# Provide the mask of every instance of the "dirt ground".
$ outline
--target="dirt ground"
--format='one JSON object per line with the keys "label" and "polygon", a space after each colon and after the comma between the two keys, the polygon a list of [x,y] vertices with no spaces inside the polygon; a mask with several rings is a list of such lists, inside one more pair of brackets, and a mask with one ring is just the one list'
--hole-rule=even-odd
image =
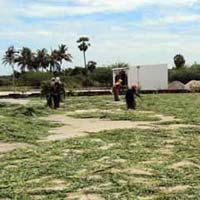
{"label": "dirt ground", "polygon": [[[61,140],[74,137],[80,137],[85,136],[89,134],[106,130],[123,129],[131,129],[129,128],[136,129],[174,129],[184,127],[191,127],[194,125],[180,124],[182,123],[177,124],[163,125],[156,124],[156,121],[115,121],[98,119],[92,118],[82,119],[78,119],[66,116],[66,114],[55,114],[41,119],[53,122],[57,122],[63,124],[62,126],[55,128],[50,130],[50,135],[43,139],[38,142],[45,142],[52,141]],[[28,147],[28,144],[22,143],[0,143],[0,155],[14,150],[18,148]],[[164,122],[179,121],[179,119],[176,119],[172,116],[166,116],[152,112],[147,111],[136,111],[138,112],[152,114],[152,116],[157,117],[161,119],[158,123]],[[23,99],[6,99],[6,103],[7,102],[16,103],[25,105],[25,104],[29,103],[29,100]],[[93,112],[95,110],[78,110],[77,113]],[[5,101],[1,99],[0,101]]]}
{"label": "dirt ground", "polygon": [[0,143],[0,154],[6,153],[14,150],[18,148],[21,148],[31,146],[25,143]]}
{"label": "dirt ground", "polygon": [[[78,119],[66,116],[65,114],[58,114],[56,115],[51,115],[47,118],[45,118],[45,120],[62,123],[64,125],[63,126],[56,128],[53,129],[49,132],[53,134],[51,135],[50,135],[45,139],[42,141],[47,141],[62,140],[68,138],[85,136],[91,133],[98,132],[106,130],[121,129],[129,129],[131,128],[136,129],[134,128],[141,129],[174,129],[184,127],[191,127],[194,125],[181,124],[180,122],[179,124],[161,125],[157,124],[153,121],[115,121],[98,119],[92,118],[82,119]],[[161,119],[158,123],[177,121],[181,121],[178,119],[176,119],[172,116],[166,116],[152,112],[145,112],[149,114],[151,113],[153,117],[158,117]],[[78,111],[75,111],[79,113],[92,112],[91,110],[82,110]],[[144,111],[140,112],[144,114]],[[136,111],[139,112],[141,111]]]}

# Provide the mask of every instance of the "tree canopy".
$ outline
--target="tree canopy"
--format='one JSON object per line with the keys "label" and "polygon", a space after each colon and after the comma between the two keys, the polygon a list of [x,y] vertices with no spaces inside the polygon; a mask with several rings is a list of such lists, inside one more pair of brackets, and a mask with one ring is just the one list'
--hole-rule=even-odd
{"label": "tree canopy", "polygon": [[185,63],[185,60],[183,55],[179,54],[177,54],[174,58],[174,62],[177,69],[179,69],[183,67],[184,67]]}

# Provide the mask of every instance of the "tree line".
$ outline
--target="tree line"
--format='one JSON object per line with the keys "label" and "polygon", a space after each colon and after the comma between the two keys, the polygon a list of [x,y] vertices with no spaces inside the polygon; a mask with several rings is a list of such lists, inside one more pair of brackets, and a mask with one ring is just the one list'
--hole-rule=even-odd
{"label": "tree line", "polygon": [[31,50],[31,49],[27,47],[24,47],[20,50],[16,50],[13,45],[7,49],[3,58],[3,64],[7,65],[8,63],[11,67],[12,66],[13,71],[15,65],[19,66],[22,72],[27,71],[39,71],[40,69],[52,72],[55,71],[61,71],[61,67],[63,60],[67,61],[68,62],[72,62],[72,57],[70,53],[68,53],[68,48],[63,44],[62,44],[58,46],[58,49],[54,49],[49,53],[46,48],[40,49],[39,49],[35,52]]}
{"label": "tree line", "polygon": [[[62,65],[63,61],[71,63],[73,58],[69,52],[67,46],[64,44],[59,45],[56,49],[51,50],[50,52],[44,48],[34,51],[27,47],[17,50],[12,46],[6,50],[2,60],[4,65],[11,65],[13,72],[13,86],[15,86],[15,79],[18,79],[17,85],[25,83],[25,85],[29,85],[33,86],[35,85],[40,86],[42,81],[50,78],[53,74],[57,73],[69,85],[73,85],[75,86],[80,84],[80,86],[107,86],[112,85],[112,68],[125,68],[130,66],[126,63],[115,63],[115,64],[99,68],[98,71],[96,67],[97,63],[95,61],[91,61],[87,62],[86,57],[86,52],[91,45],[88,37],[81,37],[77,40],[78,48],[83,54],[84,68],[80,67],[62,69]],[[184,56],[180,54],[176,54],[173,59],[175,65],[176,66],[169,70],[169,82],[176,80],[186,83],[191,80],[200,80],[200,65],[195,62],[191,67],[185,65],[186,62]],[[15,66],[19,67],[22,73],[15,72]],[[3,84],[4,81],[0,80]]]}
{"label": "tree line", "polygon": [[[12,67],[13,75],[13,86],[15,86],[15,66],[19,67],[21,72],[30,71],[43,71],[55,73],[56,72],[61,72],[62,68],[61,69],[63,61],[70,62],[72,62],[72,56],[68,51],[68,47],[64,44],[60,44],[57,49],[51,50],[51,52],[50,52],[45,48],[39,49],[35,51],[34,51],[27,47],[23,47],[22,49],[18,50],[16,50],[14,46],[11,46],[6,50],[4,55],[2,59],[2,63],[5,65],[9,65]],[[89,42],[89,38],[87,37],[80,37],[77,41],[79,50],[83,52],[84,62],[84,66],[86,70],[86,72],[93,72],[96,68],[97,63],[94,61],[89,61],[87,64],[86,57],[86,52],[91,44]]]}

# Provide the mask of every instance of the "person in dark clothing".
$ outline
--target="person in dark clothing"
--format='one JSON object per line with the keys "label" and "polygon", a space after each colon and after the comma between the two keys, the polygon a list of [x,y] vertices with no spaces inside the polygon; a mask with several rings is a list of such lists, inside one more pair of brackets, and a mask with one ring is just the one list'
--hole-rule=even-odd
{"label": "person in dark clothing", "polygon": [[49,86],[47,86],[48,88],[47,87],[45,92],[46,94],[47,105],[51,108],[53,108],[53,87],[55,83],[55,79],[53,76],[52,78]]}
{"label": "person in dark clothing", "polygon": [[133,85],[132,88],[127,90],[125,96],[126,101],[127,109],[136,109],[136,103],[135,98],[136,96],[141,98],[142,97],[138,94],[137,90],[137,86]]}
{"label": "person in dark clothing", "polygon": [[65,87],[64,83],[60,82],[60,102],[64,102],[65,97],[66,99],[66,94]]}
{"label": "person in dark clothing", "polygon": [[51,95],[53,99],[54,110],[55,109],[56,109],[60,107],[60,103],[61,97],[60,99],[61,91],[61,86],[60,82],[58,78],[56,78],[55,83],[54,81],[51,85]]}
{"label": "person in dark clothing", "polygon": [[52,107],[52,97],[50,92],[49,91],[46,95],[47,106],[48,105],[51,109]]}
{"label": "person in dark clothing", "polygon": [[57,82],[55,82],[54,89],[54,93],[53,97],[54,103],[54,108],[56,109],[60,107],[60,84]]}

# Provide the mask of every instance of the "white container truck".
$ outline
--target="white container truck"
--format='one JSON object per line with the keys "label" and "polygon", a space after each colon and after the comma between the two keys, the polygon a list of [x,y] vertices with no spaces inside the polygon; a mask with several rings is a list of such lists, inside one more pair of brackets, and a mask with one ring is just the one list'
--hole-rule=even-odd
{"label": "white container truck", "polygon": [[129,89],[132,85],[136,85],[139,86],[141,90],[163,90],[168,89],[168,65],[166,64],[157,64],[153,65],[144,65],[132,66],[128,68],[117,68],[113,69],[113,85],[119,78],[123,80],[123,85],[128,85]]}

